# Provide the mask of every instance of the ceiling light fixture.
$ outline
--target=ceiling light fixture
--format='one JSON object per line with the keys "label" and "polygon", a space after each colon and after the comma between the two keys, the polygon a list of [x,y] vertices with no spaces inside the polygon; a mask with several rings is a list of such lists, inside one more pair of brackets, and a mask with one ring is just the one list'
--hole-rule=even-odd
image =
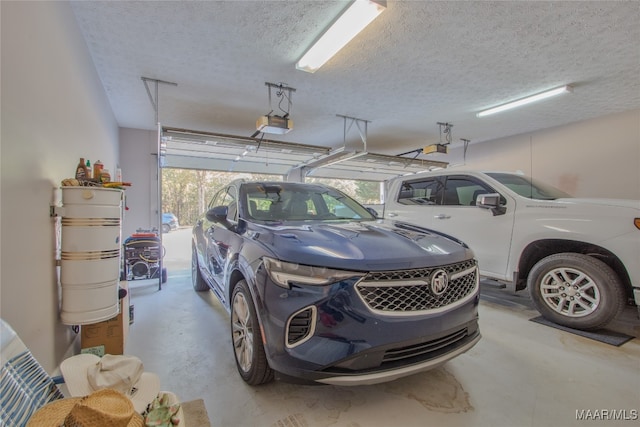
{"label": "ceiling light fixture", "polygon": [[497,113],[545,99],[558,95],[571,92],[573,88],[569,85],[562,86],[527,97],[501,105],[482,111],[476,114],[477,117],[482,117]]}
{"label": "ceiling light fixture", "polygon": [[306,52],[296,64],[296,69],[312,73],[316,71],[377,17],[381,13],[386,9],[386,1],[359,0],[355,0],[351,5],[350,4],[334,22]]}

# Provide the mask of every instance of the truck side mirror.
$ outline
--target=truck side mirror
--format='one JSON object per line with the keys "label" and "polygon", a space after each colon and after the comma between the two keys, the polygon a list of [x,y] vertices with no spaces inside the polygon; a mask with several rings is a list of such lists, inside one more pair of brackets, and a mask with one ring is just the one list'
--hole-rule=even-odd
{"label": "truck side mirror", "polygon": [[500,194],[496,193],[491,193],[487,194],[481,194],[477,196],[476,201],[476,206],[481,208],[490,209],[494,216],[499,215],[506,213],[506,208],[500,205]]}
{"label": "truck side mirror", "polygon": [[481,194],[477,196],[476,201],[476,206],[483,208],[497,208],[500,203],[500,195],[497,193],[491,193],[487,194]]}

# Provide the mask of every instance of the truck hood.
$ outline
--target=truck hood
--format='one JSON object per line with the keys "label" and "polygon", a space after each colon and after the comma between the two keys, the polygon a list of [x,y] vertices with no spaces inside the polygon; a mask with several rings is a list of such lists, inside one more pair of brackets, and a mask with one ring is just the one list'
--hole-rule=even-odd
{"label": "truck hood", "polygon": [[561,198],[554,201],[558,203],[563,203],[575,205],[582,205],[603,206],[612,207],[631,208],[640,211],[640,200],[615,199],[593,198]]}
{"label": "truck hood", "polygon": [[640,218],[640,201],[634,200],[587,198],[561,198],[554,200],[535,200],[527,199],[515,220],[514,233],[527,234],[529,239],[534,239],[533,232],[534,228],[543,233],[535,238],[550,238],[559,237],[603,245],[605,241],[631,233],[637,233],[637,229],[634,223],[634,218]]}
{"label": "truck hood", "polygon": [[430,267],[464,261],[474,256],[471,250],[462,243],[426,229],[400,222],[380,220],[363,222],[332,222],[296,224],[275,226],[251,224],[248,231],[254,234],[253,239],[266,246],[279,260],[296,263],[357,271],[378,271]]}

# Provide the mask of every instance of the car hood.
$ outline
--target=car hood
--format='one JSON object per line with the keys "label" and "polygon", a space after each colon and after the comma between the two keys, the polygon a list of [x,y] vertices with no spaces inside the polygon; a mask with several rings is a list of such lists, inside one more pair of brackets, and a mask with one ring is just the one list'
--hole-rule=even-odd
{"label": "car hood", "polygon": [[253,234],[253,239],[265,246],[281,261],[359,271],[377,271],[429,267],[459,262],[473,257],[471,250],[461,242],[429,230],[413,225],[396,221],[379,220],[363,222],[330,222],[310,224],[296,224],[275,226],[252,224],[248,231]]}

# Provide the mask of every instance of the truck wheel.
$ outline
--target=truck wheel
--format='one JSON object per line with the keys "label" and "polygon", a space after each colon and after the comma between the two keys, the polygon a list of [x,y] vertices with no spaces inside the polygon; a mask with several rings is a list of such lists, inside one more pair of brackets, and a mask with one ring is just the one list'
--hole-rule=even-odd
{"label": "truck wheel", "polygon": [[191,265],[192,275],[192,283],[194,290],[200,292],[205,291],[209,289],[209,287],[204,280],[200,271],[198,262],[197,251],[195,245],[192,245],[192,261]]}
{"label": "truck wheel", "polygon": [[612,269],[600,260],[589,256],[575,253],[561,253],[546,257],[538,262],[529,273],[527,284],[533,302],[538,310],[545,318],[558,324],[572,328],[585,330],[602,328],[615,318],[624,308],[626,298],[624,289],[618,277]]}
{"label": "truck wheel", "polygon": [[263,345],[261,332],[256,313],[246,281],[239,281],[233,290],[231,312],[231,332],[235,358],[238,371],[244,381],[250,385],[257,385],[269,382],[274,378],[273,372],[268,363]]}

